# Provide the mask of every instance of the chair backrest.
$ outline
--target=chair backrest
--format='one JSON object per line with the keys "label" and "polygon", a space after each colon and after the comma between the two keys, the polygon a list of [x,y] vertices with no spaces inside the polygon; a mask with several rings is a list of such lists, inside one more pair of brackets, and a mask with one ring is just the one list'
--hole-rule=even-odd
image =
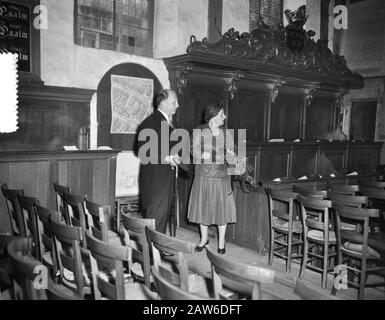
{"label": "chair backrest", "polygon": [[64,195],[67,193],[72,193],[72,189],[69,187],[61,185],[57,182],[54,182],[54,188],[56,195],[56,199],[57,211],[60,212],[65,222],[69,225],[71,224],[69,214],[67,208],[65,204],[65,200]]}
{"label": "chair backrest", "polygon": [[[114,300],[125,300],[126,294],[124,280],[124,263],[128,263],[129,267],[132,261],[131,254],[132,252],[130,246],[125,246],[113,245],[95,238],[88,230],[85,234],[87,245],[90,255],[93,287],[96,300],[100,300],[104,296]],[[106,266],[110,266],[108,272],[114,271],[115,277],[111,282],[108,275],[101,276],[100,271]]]}
{"label": "chair backrest", "polygon": [[[7,259],[8,256],[7,251],[7,247],[10,242],[18,238],[18,237],[11,234],[5,233],[0,233],[0,290],[2,285],[4,285],[8,287],[12,287],[11,271],[7,266],[7,264],[4,265],[1,263],[2,259]],[[0,299],[1,297],[1,291],[0,293]]]}
{"label": "chair backrest", "polygon": [[293,192],[300,194],[307,197],[313,197],[323,199],[327,198],[328,194],[328,191],[323,189],[318,189],[306,187],[293,186]]}
{"label": "chair backrest", "polygon": [[339,203],[347,206],[354,207],[366,207],[368,204],[368,197],[366,196],[349,195],[331,192],[329,194],[329,198],[331,201]]}
{"label": "chair backrest", "polygon": [[306,284],[305,283],[304,281],[300,279],[296,279],[295,282],[294,293],[298,295],[302,300],[340,300],[340,299],[330,294],[331,295],[318,291],[317,289],[310,286]]}
{"label": "chair backrest", "polygon": [[318,230],[323,232],[326,243],[329,241],[329,222],[330,216],[329,212],[332,207],[332,202],[329,200],[312,198],[310,197],[298,196],[298,200],[301,206],[301,210],[302,220],[304,223],[304,234],[307,234],[309,229],[312,230]]}
{"label": "chair backrest", "polygon": [[124,229],[128,232],[130,240],[130,246],[132,247],[133,257],[132,255],[133,262],[137,262],[141,263],[143,270],[143,280],[139,276],[133,273],[133,277],[137,277],[139,281],[144,281],[145,284],[149,289],[151,285],[150,253],[145,231],[146,226],[150,227],[155,228],[155,220],[153,219],[138,218],[132,217],[122,212],[121,218],[123,223]]}
{"label": "chair backrest", "polygon": [[269,202],[269,208],[270,222],[273,226],[273,219],[278,218],[289,222],[289,233],[293,232],[292,231],[293,224],[294,200],[296,200],[298,196],[298,193],[287,191],[276,191],[269,188],[265,188],[267,193]]}
{"label": "chair backrest", "polygon": [[20,300],[35,300],[46,299],[44,288],[48,284],[43,282],[48,280],[48,270],[41,262],[33,258],[31,254],[32,244],[32,240],[29,238],[19,238],[12,241],[8,244],[8,251],[10,258],[13,271],[14,295],[15,299]]}
{"label": "chair backrest", "polygon": [[332,185],[331,184],[330,189],[331,192],[336,194],[355,195],[360,191],[359,186],[360,185]]}
{"label": "chair backrest", "polygon": [[57,257],[56,247],[53,243],[51,228],[51,220],[59,223],[62,217],[61,213],[57,211],[46,208],[36,204],[37,228],[37,232],[39,241],[39,245],[40,259],[43,263],[43,257],[46,252],[51,251],[53,270],[54,274],[56,274],[58,270],[58,262],[56,261]]}
{"label": "chair backrest", "polygon": [[154,280],[156,289],[159,295],[162,300],[213,300],[210,298],[197,295],[184,290],[168,281],[166,278],[162,277],[155,267],[154,265],[151,270]]}
{"label": "chair backrest", "polygon": [[385,200],[385,190],[379,189],[379,188],[361,187],[360,191],[361,189],[362,194],[366,195],[369,199],[378,200]]}
{"label": "chair backrest", "polygon": [[14,189],[9,189],[7,184],[5,182],[1,187],[2,192],[5,198],[7,208],[11,226],[14,235],[16,235],[24,237],[28,236],[27,231],[26,222],[24,219],[17,196],[19,194],[24,194],[24,192],[21,188],[20,190]]}
{"label": "chair backrest", "polygon": [[[379,217],[379,210],[377,209],[358,208],[350,207],[337,203],[333,203],[333,207],[336,213],[336,221],[337,239],[339,247],[341,248],[342,243],[346,241],[350,241],[357,244],[362,244],[363,248],[362,253],[365,258],[367,254],[368,245],[369,225],[369,218],[375,218]],[[341,228],[341,223],[344,219],[348,219],[350,221],[354,221],[360,224],[362,227],[357,229],[356,231],[345,230]]]}
{"label": "chair backrest", "polygon": [[21,211],[23,215],[23,218],[26,223],[27,230],[27,234],[31,236],[33,241],[33,255],[36,259],[41,260],[41,256],[37,226],[36,205],[38,202],[37,198],[25,196],[20,194],[17,195],[20,206]]}
{"label": "chair backrest", "polygon": [[81,227],[85,230],[88,230],[88,223],[87,223],[85,215],[84,202],[85,197],[75,194],[65,193],[64,196],[64,201],[69,215],[70,221],[70,225]]}
{"label": "chair backrest", "polygon": [[[55,250],[57,254],[57,260],[58,266],[54,267],[61,272],[59,277],[62,283],[66,286],[72,288],[76,285],[75,292],[83,297],[85,292],[85,284],[83,276],[83,258],[81,245],[84,243],[84,232],[81,227],[69,226],[51,219],[50,224],[52,235],[54,240]],[[73,273],[75,282],[68,281],[65,276],[65,269],[66,269]]]}
{"label": "chair backrest", "polygon": [[360,180],[360,186],[364,187],[369,188],[385,189],[385,181],[374,181]]}
{"label": "chair backrest", "polygon": [[110,218],[111,211],[109,205],[102,205],[91,201],[86,198],[84,202],[84,209],[85,215],[87,219],[87,223],[93,235],[98,239],[107,242],[108,240],[108,229],[107,222]]}
{"label": "chair backrest", "polygon": [[215,299],[219,299],[223,286],[224,286],[237,293],[248,296],[253,300],[257,300],[261,299],[261,284],[271,284],[274,282],[275,270],[245,264],[231,260],[222,256],[215,254],[211,248],[207,245],[206,249],[207,257],[211,263],[212,273],[212,277],[214,288],[214,293]]}
{"label": "chair backrest", "polygon": [[[186,260],[184,254],[191,254],[194,252],[195,244],[175,238],[157,231],[154,228],[146,226],[146,234],[150,252],[150,257],[152,257],[152,263],[161,275],[169,281],[187,291],[189,290],[188,265]],[[170,262],[177,268],[177,273],[170,267]]]}

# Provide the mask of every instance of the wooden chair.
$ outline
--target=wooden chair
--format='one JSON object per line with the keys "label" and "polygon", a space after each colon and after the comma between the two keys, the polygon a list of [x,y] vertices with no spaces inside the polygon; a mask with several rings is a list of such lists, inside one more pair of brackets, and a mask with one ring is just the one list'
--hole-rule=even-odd
{"label": "wooden chair", "polygon": [[65,193],[64,196],[64,203],[69,215],[70,225],[83,228],[83,230],[88,230],[88,224],[86,220],[84,205],[84,201],[85,197],[75,194]]}
{"label": "wooden chair", "polygon": [[32,243],[33,247],[32,248],[32,254],[37,260],[41,261],[41,256],[40,247],[37,228],[37,221],[36,210],[35,206],[39,201],[35,198],[19,194],[17,195],[20,207],[26,227],[27,231],[27,235],[31,236],[33,242]]}
{"label": "wooden chair", "polygon": [[[301,266],[300,279],[304,276],[306,268],[313,270],[322,274],[321,284],[323,289],[327,287],[327,274],[334,269],[330,265],[330,262],[336,258],[336,238],[335,233],[330,226],[330,218],[332,205],[331,201],[327,200],[301,196],[298,196],[298,200],[301,206],[301,210],[304,232],[304,255]],[[318,260],[322,262],[322,266],[320,268],[317,264]],[[332,246],[335,250],[330,250]],[[321,253],[318,251],[321,247]]]}
{"label": "wooden chair", "polygon": [[63,219],[66,223],[66,224],[70,225],[71,223],[69,215],[68,210],[65,204],[65,196],[63,196],[67,193],[72,193],[72,189],[69,187],[61,185],[57,182],[54,183],[54,188],[56,195],[56,199],[57,211],[61,213]]}
{"label": "wooden chair", "polygon": [[46,295],[48,300],[83,300],[83,298],[75,293],[71,290],[64,286],[56,283],[49,277],[48,280],[48,286],[46,290]]}
{"label": "wooden chair", "polygon": [[102,241],[114,243],[118,245],[123,245],[119,234],[113,231],[108,229],[108,221],[110,221],[111,214],[110,213],[110,205],[102,205],[91,201],[85,198],[84,205],[84,209],[85,215],[89,229],[96,238]]}
{"label": "wooden chair", "polygon": [[370,220],[370,230],[372,235],[376,235],[376,229],[382,230],[383,234],[385,231],[385,190],[377,188],[361,187],[361,193],[368,197],[369,201],[368,206],[372,208],[375,208],[379,210],[379,218],[374,218]]}
{"label": "wooden chair", "polygon": [[[358,299],[364,299],[364,288],[369,287],[384,286],[385,282],[367,283],[367,279],[370,274],[385,272],[384,262],[381,258],[380,254],[373,249],[368,245],[369,225],[369,219],[373,217],[378,217],[379,213],[377,209],[358,208],[348,207],[337,203],[333,203],[333,207],[336,212],[337,231],[338,253],[338,265],[342,265],[347,262],[346,266],[348,274],[347,280],[348,284],[358,289]],[[361,231],[342,230],[341,222],[346,218],[357,221],[362,224]],[[356,282],[352,276],[358,273],[360,279]],[[334,285],[332,293],[335,294],[337,289]]]}
{"label": "wooden chair", "polygon": [[132,251],[131,247],[124,245],[115,245],[97,239],[87,230],[85,234],[87,245],[90,255],[93,289],[96,301],[104,298],[116,300],[128,300],[134,291],[137,293],[143,289],[141,284],[130,281],[129,273],[125,272],[130,270],[130,266],[132,262]]}
{"label": "wooden chair", "polygon": [[296,279],[295,282],[294,293],[298,295],[302,300],[340,300],[340,299],[332,295],[326,294],[322,292],[319,291],[319,289],[311,287],[311,286],[307,284],[306,285],[304,281],[300,279]]}
{"label": "wooden chair", "polygon": [[335,194],[352,195],[356,195],[360,190],[359,185],[331,185],[330,188],[330,192],[334,193]]}
{"label": "wooden chair", "polygon": [[331,201],[339,203],[347,206],[356,207],[360,208],[365,207],[368,205],[368,197],[366,196],[349,195],[345,194],[330,192],[329,194],[329,198]]}
{"label": "wooden chair", "polygon": [[[128,232],[130,240],[130,246],[132,247],[133,257],[133,265],[131,269],[131,274],[135,280],[139,281],[144,282],[147,288],[151,289],[152,280],[150,266],[150,253],[145,231],[146,226],[150,227],[155,228],[155,220],[151,219],[137,218],[131,217],[122,212],[121,217],[125,229]],[[135,267],[135,262],[140,263],[140,268]]]}
{"label": "wooden chair", "polygon": [[48,272],[45,266],[42,265],[41,262],[32,257],[31,252],[32,246],[32,242],[31,238],[21,238],[13,240],[9,243],[7,248],[11,261],[13,272],[13,295],[16,300],[46,300],[46,295],[44,289],[46,285],[45,281],[48,281]]}
{"label": "wooden chair", "polygon": [[376,181],[360,180],[360,186],[366,188],[375,188],[384,190],[385,188],[385,181]]}
{"label": "wooden chair", "polygon": [[21,190],[13,189],[9,189],[7,184],[5,182],[1,187],[2,192],[5,198],[9,217],[13,235],[18,236],[24,237],[28,236],[27,231],[26,223],[23,216],[17,196],[19,194],[24,194],[24,191],[20,189]]}
{"label": "wooden chair", "polygon": [[2,291],[4,290],[8,290],[12,285],[12,275],[13,273],[11,263],[9,256],[7,252],[7,247],[10,242],[18,238],[10,234],[2,233],[0,233],[0,298],[2,295]]}
{"label": "wooden chair", "polygon": [[204,297],[184,290],[168,281],[166,278],[162,277],[155,267],[156,266],[152,266],[151,270],[154,280],[156,289],[159,295],[162,300],[213,300],[208,297]]}
{"label": "wooden chair", "polygon": [[88,252],[82,247],[84,244],[84,230],[80,227],[70,226],[50,220],[50,225],[56,251],[57,257],[56,257],[58,264],[55,268],[60,271],[59,279],[62,284],[69,288],[82,297],[83,297],[91,292],[89,275],[86,266],[83,262],[88,258]]}
{"label": "wooden chair", "polygon": [[234,292],[237,299],[240,295],[245,296],[254,300],[261,300],[261,284],[272,284],[274,281],[275,271],[270,269],[249,265],[234,261],[214,253],[210,246],[207,246],[206,254],[211,264],[213,286],[214,290],[214,296],[217,300],[225,296],[221,294],[224,286]]}
{"label": "wooden chair", "polygon": [[270,244],[268,265],[272,266],[274,255],[286,260],[286,272],[290,274],[291,268],[291,263],[292,259],[299,259],[303,257],[302,253],[296,253],[292,250],[297,247],[297,252],[303,245],[303,239],[302,241],[303,230],[302,223],[294,217],[294,202],[298,195],[297,193],[285,191],[275,191],[267,187],[266,191],[268,196],[269,204],[270,228]]}
{"label": "wooden chair", "polygon": [[190,291],[189,270],[187,262],[184,255],[187,254],[193,254],[194,252],[195,244],[169,236],[157,231],[152,227],[146,226],[146,235],[150,251],[150,257],[152,258],[152,262],[156,269],[162,276],[175,285],[186,291]]}
{"label": "wooden chair", "polygon": [[59,271],[58,266],[56,247],[53,243],[51,228],[51,221],[58,223],[61,221],[62,216],[60,212],[46,208],[36,204],[37,228],[40,257],[41,257],[40,261],[50,269],[52,278],[56,280],[56,275]]}

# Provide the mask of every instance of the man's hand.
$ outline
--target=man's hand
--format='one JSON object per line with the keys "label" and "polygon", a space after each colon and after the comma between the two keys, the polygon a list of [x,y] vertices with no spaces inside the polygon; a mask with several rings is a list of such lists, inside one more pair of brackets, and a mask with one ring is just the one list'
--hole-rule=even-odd
{"label": "man's hand", "polygon": [[175,155],[171,155],[167,156],[166,155],[165,162],[170,164],[170,165],[174,167],[180,164],[181,162],[180,158],[176,153]]}

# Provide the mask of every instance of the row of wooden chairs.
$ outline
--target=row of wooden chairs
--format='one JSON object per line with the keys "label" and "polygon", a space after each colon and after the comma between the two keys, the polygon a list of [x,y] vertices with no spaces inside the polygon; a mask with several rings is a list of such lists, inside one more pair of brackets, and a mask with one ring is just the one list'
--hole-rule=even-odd
{"label": "row of wooden chairs", "polygon": [[[358,288],[358,295],[361,300],[364,296],[364,287],[368,286],[366,279],[369,273],[385,270],[385,268],[373,268],[367,267],[367,262],[383,265],[383,258],[377,254],[367,254],[375,252],[368,244],[369,234],[369,218],[379,217],[378,209],[365,208],[368,203],[368,196],[354,196],[359,190],[359,186],[336,186],[330,190],[298,190],[302,194],[296,192],[267,190],[269,201],[269,209],[271,225],[271,235],[269,264],[273,264],[273,257],[277,256],[286,259],[286,271],[290,273],[291,259],[301,259],[300,277],[304,277],[305,269],[308,268],[322,273],[321,285],[325,288],[327,283],[327,275],[334,267],[353,260],[357,263],[347,266],[348,271],[360,273],[359,282],[349,281],[350,285]],[[299,202],[299,215],[295,216],[295,206]],[[314,260],[321,260],[321,266],[314,264]],[[385,283],[381,282],[370,286],[383,286]],[[312,250],[321,247],[321,252]]]}
{"label": "row of wooden chairs", "polygon": [[[139,284],[126,281],[127,270],[130,279],[138,280],[144,282],[149,298],[157,298],[151,290],[157,291],[161,298],[181,297],[182,292],[193,298],[199,297],[191,289],[191,275],[184,255],[194,253],[194,244],[168,236],[154,230],[154,220],[134,218],[123,214],[122,244],[112,242],[108,235],[109,231],[104,223],[108,219],[103,212],[109,208],[95,204],[94,208],[82,197],[71,194],[69,189],[62,188],[58,204],[59,211],[45,208],[39,205],[37,199],[29,198],[29,206],[23,216],[31,221],[35,215],[37,236],[33,236],[33,223],[26,224],[26,235],[31,237],[27,245],[24,240],[23,257],[36,265],[40,265],[47,269],[49,276],[47,297],[56,298],[62,297],[72,299],[84,299],[85,297],[95,299],[126,299],[129,295],[128,290],[142,290]],[[261,298],[261,283],[270,283],[274,277],[274,271],[235,263],[222,258],[208,249],[207,255],[212,264],[212,276],[214,287],[214,298],[223,298],[220,293],[223,286],[232,288],[236,292],[254,299]],[[132,267],[135,261],[139,262],[141,269],[137,270]],[[17,200],[23,199],[20,191],[16,196]],[[36,295],[24,295],[24,297],[35,298],[40,296]],[[15,201],[14,206],[25,207],[19,202]],[[299,288],[307,288],[307,286],[297,282]],[[225,278],[232,270],[234,275]],[[87,211],[93,211],[94,215],[90,216]],[[92,279],[86,279],[87,273]],[[58,185],[55,185],[55,190],[59,190]],[[86,210],[81,206],[84,202]],[[176,268],[176,273],[170,265]],[[88,267],[90,272],[84,272]],[[50,259],[46,258],[49,252]],[[15,275],[9,274],[16,279]]]}

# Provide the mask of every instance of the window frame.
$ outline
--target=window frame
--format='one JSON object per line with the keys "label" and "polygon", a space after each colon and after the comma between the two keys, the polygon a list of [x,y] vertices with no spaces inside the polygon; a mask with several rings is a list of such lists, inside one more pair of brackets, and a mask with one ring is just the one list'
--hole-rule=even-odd
{"label": "window frame", "polygon": [[[113,49],[99,48],[85,46],[80,43],[77,33],[78,29],[78,0],[74,0],[74,6],[73,10],[74,16],[74,44],[87,48],[99,49],[108,50],[125,54],[137,55],[139,54],[133,53],[128,53],[123,51],[119,51],[117,47],[118,47],[116,40],[116,0],[112,0],[113,2],[113,18],[112,23],[113,45]],[[148,24],[148,47],[147,54],[143,55],[139,55],[144,57],[153,58],[153,52],[154,30],[154,0],[147,0],[148,2],[149,19]]]}

